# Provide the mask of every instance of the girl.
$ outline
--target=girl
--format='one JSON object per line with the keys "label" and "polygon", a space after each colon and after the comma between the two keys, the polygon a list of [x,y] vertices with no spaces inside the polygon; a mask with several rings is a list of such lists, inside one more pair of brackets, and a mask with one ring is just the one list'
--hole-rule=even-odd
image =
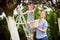
{"label": "girl", "polygon": [[30,30],[31,34],[31,40],[33,40],[34,31],[30,29],[29,23],[33,21],[34,21],[34,12],[37,6],[36,4],[34,9],[34,5],[30,2],[28,4],[28,10],[22,14],[27,14],[27,19],[28,29]]}

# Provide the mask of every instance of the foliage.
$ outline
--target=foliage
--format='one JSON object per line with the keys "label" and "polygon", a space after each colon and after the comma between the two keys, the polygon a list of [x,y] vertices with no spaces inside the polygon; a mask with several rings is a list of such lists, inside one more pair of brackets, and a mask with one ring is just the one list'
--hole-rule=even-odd
{"label": "foliage", "polygon": [[9,40],[10,39],[10,35],[7,25],[6,19],[5,18],[1,19],[0,17],[0,40]]}
{"label": "foliage", "polygon": [[[59,31],[58,27],[57,18],[57,14],[52,10],[49,12],[47,12],[47,16],[46,19],[48,22],[49,26],[47,32],[49,39],[50,40],[59,40],[58,37],[59,33],[58,35],[58,29]],[[10,39],[10,35],[8,30],[7,27],[6,21],[5,18],[2,20],[0,20],[0,26],[1,24],[0,28],[0,39],[2,40],[4,40],[5,37],[6,40],[9,40]],[[21,25],[19,25],[18,29],[21,40],[26,40],[26,36]],[[39,16],[40,12],[39,14],[40,10],[37,8],[35,12],[35,13],[34,17],[35,15],[35,19],[39,19],[40,17],[39,18],[40,14]],[[24,7],[23,11],[24,13],[27,9],[24,5]],[[36,40],[36,37],[34,37],[34,40]],[[26,18],[27,18],[26,14],[25,17]],[[2,36],[3,38],[4,39],[1,39]],[[49,13],[49,14],[48,15],[48,13]],[[1,34],[2,34],[2,35],[1,36]]]}
{"label": "foliage", "polygon": [[[49,38],[49,40],[58,40],[58,29],[57,18],[57,14],[52,10],[49,12],[47,12],[47,17],[46,18],[48,22],[49,25],[47,33]],[[40,17],[39,18],[40,14],[39,16],[40,12],[39,14],[40,10],[38,9],[36,9],[35,14],[35,19],[39,19]],[[34,40],[37,38],[35,36]],[[24,10],[26,10],[25,8]]]}
{"label": "foliage", "polygon": [[50,40],[58,40],[58,28],[57,21],[57,17],[56,13],[52,10],[52,12],[51,10],[47,16],[47,20],[49,24],[48,35]]}

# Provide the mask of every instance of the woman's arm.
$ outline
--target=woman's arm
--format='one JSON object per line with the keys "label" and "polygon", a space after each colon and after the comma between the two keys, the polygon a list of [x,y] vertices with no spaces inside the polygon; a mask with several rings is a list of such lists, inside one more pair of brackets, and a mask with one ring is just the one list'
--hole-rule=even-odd
{"label": "woman's arm", "polygon": [[46,32],[46,29],[44,28],[45,29],[37,28],[38,30],[42,32]]}
{"label": "woman's arm", "polygon": [[46,32],[47,28],[48,28],[48,24],[47,21],[45,21],[43,27],[44,28],[38,28],[36,29],[42,32]]}

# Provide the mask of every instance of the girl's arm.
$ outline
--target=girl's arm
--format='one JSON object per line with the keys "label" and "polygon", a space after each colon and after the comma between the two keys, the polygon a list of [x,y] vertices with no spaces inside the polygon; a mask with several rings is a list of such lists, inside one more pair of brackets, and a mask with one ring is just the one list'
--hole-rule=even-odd
{"label": "girl's arm", "polygon": [[[27,11],[23,13],[24,14],[22,15],[27,14],[28,11]],[[19,11],[17,7],[16,9],[17,13]]]}
{"label": "girl's arm", "polygon": [[37,6],[36,4],[35,7],[32,11],[34,14],[35,9],[36,11]]}
{"label": "girl's arm", "polygon": [[27,14],[28,11],[27,11],[23,13],[24,15]]}

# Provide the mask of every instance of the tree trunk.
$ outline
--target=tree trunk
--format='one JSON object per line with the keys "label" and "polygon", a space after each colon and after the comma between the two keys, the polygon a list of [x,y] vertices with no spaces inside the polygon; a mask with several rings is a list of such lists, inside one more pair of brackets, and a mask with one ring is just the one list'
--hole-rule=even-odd
{"label": "tree trunk", "polygon": [[60,34],[60,18],[58,18],[58,20],[59,32]]}
{"label": "tree trunk", "polygon": [[57,16],[58,25],[59,29],[59,35],[60,33],[60,9],[57,7],[55,7],[56,12]]}
{"label": "tree trunk", "polygon": [[59,35],[60,33],[60,9],[58,9],[57,12],[58,21],[59,31]]}
{"label": "tree trunk", "polygon": [[60,39],[60,9],[57,10],[57,14],[58,24],[59,30],[58,39]]}
{"label": "tree trunk", "polygon": [[[13,15],[11,16],[7,16],[6,19],[8,24],[8,28],[10,32],[11,36],[11,39],[14,40],[20,40],[17,27],[16,28],[16,23],[14,19]],[[8,12],[9,13],[10,15],[10,12]],[[12,14],[13,13],[11,13],[11,14]]]}

